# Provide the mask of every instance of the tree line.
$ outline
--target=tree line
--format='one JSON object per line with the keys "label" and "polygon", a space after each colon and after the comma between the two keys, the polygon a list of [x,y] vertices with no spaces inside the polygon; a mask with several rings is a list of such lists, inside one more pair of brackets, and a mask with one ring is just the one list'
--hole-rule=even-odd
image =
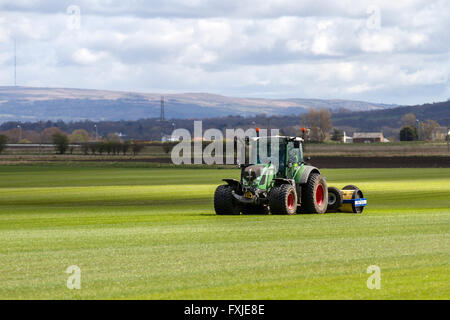
{"label": "tree line", "polygon": [[[96,141],[84,141],[78,142],[78,146],[79,146],[83,154],[87,155],[90,154],[94,155],[98,154],[99,155],[105,154],[112,155],[110,154],[116,155],[121,154],[125,155],[129,152],[136,155],[142,151],[145,146],[143,143],[135,141],[124,141],[114,138],[115,139],[111,139]],[[64,154],[68,152],[73,153],[75,146],[74,144],[70,145],[70,139],[68,135],[61,133],[55,133],[52,137],[52,142],[54,145],[56,151],[60,154]]]}
{"label": "tree line", "polygon": [[[8,122],[0,125],[0,134],[6,137],[9,143],[53,143],[55,134],[60,134],[67,136],[69,144],[83,144],[92,146],[83,148],[90,153],[104,153],[115,154],[123,152],[124,147],[128,153],[132,151],[125,141],[161,141],[164,136],[169,136],[175,128],[184,128],[193,133],[194,119],[176,119],[165,121],[153,118],[133,121],[108,121],[94,122],[89,120],[73,122],[54,121],[19,123],[21,122]],[[361,113],[346,113],[347,123],[353,123],[355,127],[342,125],[336,126],[335,120],[340,118],[324,109],[315,110],[311,108],[303,114],[288,116],[273,116],[269,117],[263,114],[257,114],[251,117],[232,116],[202,119],[204,130],[215,128],[221,130],[241,128],[245,130],[252,127],[272,129],[279,128],[282,135],[296,136],[301,135],[303,126],[309,129],[308,139],[312,142],[341,141],[344,130],[349,136],[356,131],[375,131],[371,126],[364,128],[361,121],[369,121],[372,115],[382,115],[381,111],[366,112],[366,120],[360,117]],[[417,140],[431,140],[433,130],[440,125],[434,120],[428,119],[418,122],[414,114],[410,112],[404,115],[398,120],[393,120],[396,124],[396,128],[383,126],[380,131],[389,139],[406,141]],[[114,146],[114,141],[122,141],[121,152]],[[432,105],[437,108],[446,103]],[[424,106],[420,110],[429,108]],[[64,152],[71,152],[69,148]],[[357,124],[361,129],[356,129]]]}
{"label": "tree line", "polygon": [[[171,134],[174,129],[183,128],[193,132],[193,125],[194,119],[178,119],[163,121],[156,119],[143,119],[134,121],[105,121],[97,122],[89,121],[65,122],[61,121],[31,122],[7,122],[0,125],[0,134],[6,135],[10,143],[52,143],[54,133],[67,134],[70,142],[85,142],[94,141],[101,138],[106,139],[111,135],[118,135],[124,140],[137,140],[160,141],[163,136]],[[303,115],[283,116],[276,116],[256,115],[252,117],[232,116],[202,119],[204,130],[215,128],[221,130],[241,128],[245,130],[251,127],[256,127],[272,129],[281,128],[281,134],[290,135],[297,135],[301,133],[302,126],[307,126],[311,128],[311,139],[315,141],[322,141],[328,138],[331,125],[331,113],[325,109],[317,110],[311,109]]]}
{"label": "tree line", "polygon": [[[424,121],[418,121],[414,113],[408,113],[401,118],[400,123],[402,126],[399,133],[400,141],[414,141],[418,140],[425,141],[429,141],[433,139],[433,130],[440,127],[439,123],[433,120],[428,119]],[[449,138],[448,135],[444,138],[447,140]]]}

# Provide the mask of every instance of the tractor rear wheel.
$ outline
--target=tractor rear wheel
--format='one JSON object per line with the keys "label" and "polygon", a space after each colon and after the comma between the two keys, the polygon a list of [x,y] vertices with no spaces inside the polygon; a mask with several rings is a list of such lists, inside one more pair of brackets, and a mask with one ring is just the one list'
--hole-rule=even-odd
{"label": "tractor rear wheel", "polygon": [[232,188],[228,185],[219,185],[216,189],[214,196],[214,205],[215,211],[217,215],[240,215],[240,209],[238,204],[232,193]]}
{"label": "tractor rear wheel", "polygon": [[308,178],[306,185],[302,189],[302,212],[309,213],[317,213],[321,214],[326,212],[328,204],[328,191],[327,184],[323,176],[317,173],[311,173]]}
{"label": "tractor rear wheel", "polygon": [[297,196],[295,187],[289,184],[282,184],[282,185],[274,187],[270,190],[269,195],[269,200],[270,212],[275,215],[291,215],[296,214],[297,206]]}
{"label": "tractor rear wheel", "polygon": [[328,203],[327,212],[335,212],[342,206],[343,202],[343,197],[341,192],[338,188],[334,187],[328,187]]}
{"label": "tractor rear wheel", "polygon": [[247,215],[264,215],[269,213],[268,207],[263,205],[243,205],[242,204],[241,209],[242,214]]}

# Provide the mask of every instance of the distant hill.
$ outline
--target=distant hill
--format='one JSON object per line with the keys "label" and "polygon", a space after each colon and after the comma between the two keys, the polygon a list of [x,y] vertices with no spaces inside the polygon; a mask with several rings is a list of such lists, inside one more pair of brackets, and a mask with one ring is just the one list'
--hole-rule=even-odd
{"label": "distant hill", "polygon": [[[0,123],[8,121],[23,121],[53,120],[74,121],[87,119],[97,121],[132,120],[159,117],[160,111],[160,93],[142,93],[98,90],[51,88],[19,87],[0,87]],[[233,115],[249,116],[256,114],[278,115],[279,116],[305,113],[310,107],[319,108],[324,108],[334,111],[345,109],[351,111],[383,110],[397,106],[359,101],[341,100],[299,99],[273,99],[228,97],[214,94],[202,93],[182,93],[178,94],[165,94],[165,110],[166,118],[186,119],[191,118],[209,118]]]}
{"label": "distant hill", "polygon": [[449,101],[412,106],[406,106],[389,109],[360,112],[342,112],[333,114],[332,119],[334,126],[343,127],[348,126],[359,130],[370,131],[377,131],[384,127],[389,127],[393,128],[400,127],[399,121],[406,113],[414,113],[417,119],[421,121],[424,121],[429,119],[437,121],[442,126],[450,126],[450,99]]}

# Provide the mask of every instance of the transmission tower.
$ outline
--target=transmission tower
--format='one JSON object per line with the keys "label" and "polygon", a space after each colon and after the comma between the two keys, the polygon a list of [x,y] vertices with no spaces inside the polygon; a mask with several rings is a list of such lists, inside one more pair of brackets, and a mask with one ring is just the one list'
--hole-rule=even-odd
{"label": "transmission tower", "polygon": [[161,96],[160,114],[160,122],[165,121],[165,117],[164,102],[164,96]]}

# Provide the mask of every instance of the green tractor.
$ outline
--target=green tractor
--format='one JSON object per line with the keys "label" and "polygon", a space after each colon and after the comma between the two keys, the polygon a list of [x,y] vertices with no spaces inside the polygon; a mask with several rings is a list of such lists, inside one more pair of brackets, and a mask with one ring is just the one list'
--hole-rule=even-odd
{"label": "green tractor", "polygon": [[[346,186],[342,190],[332,187],[328,187],[325,177],[321,174],[319,169],[304,162],[302,145],[304,140],[299,137],[274,136],[270,137],[246,138],[246,148],[251,138],[257,148],[250,148],[250,154],[244,164],[240,164],[241,174],[240,182],[234,179],[222,179],[227,183],[217,187],[214,196],[214,206],[216,214],[221,215],[256,214],[291,215],[298,213],[319,213],[343,211],[361,213],[367,202],[362,193],[358,188],[352,185]],[[272,161],[263,160],[261,154],[262,146]],[[271,147],[274,143],[279,147],[271,154]]]}

